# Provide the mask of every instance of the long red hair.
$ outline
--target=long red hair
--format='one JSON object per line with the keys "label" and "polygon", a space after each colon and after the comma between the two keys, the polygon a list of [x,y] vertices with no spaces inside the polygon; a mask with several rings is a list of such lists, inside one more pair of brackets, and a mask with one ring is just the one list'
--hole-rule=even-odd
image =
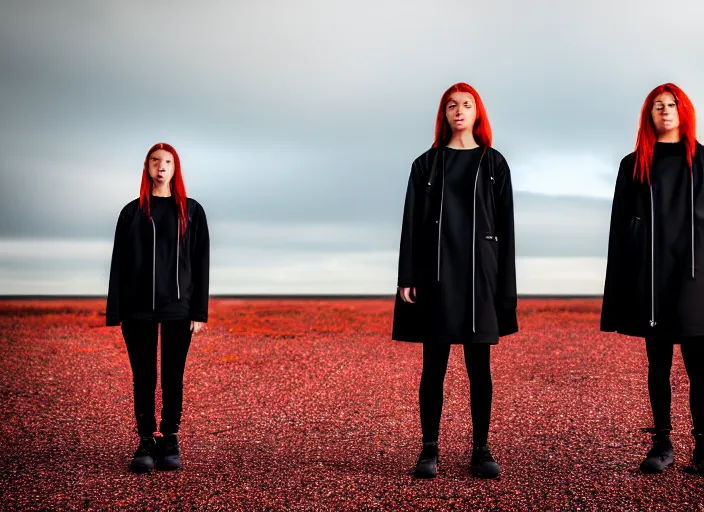
{"label": "long red hair", "polygon": [[684,143],[686,151],[686,157],[691,173],[693,159],[696,153],[696,120],[694,107],[690,99],[679,87],[672,83],[666,83],[655,88],[649,93],[642,107],[640,118],[640,124],[635,148],[636,160],[634,171],[634,179],[641,182],[650,184],[650,170],[657,136],[651,112],[655,98],[662,93],[670,93],[674,97],[679,117],[679,132],[681,139]]}
{"label": "long red hair", "polygon": [[475,141],[480,145],[485,147],[491,146],[492,140],[492,134],[488,118],[481,98],[475,89],[466,83],[462,82],[453,85],[446,90],[441,99],[436,119],[435,134],[435,139],[432,148],[446,145],[450,141],[452,134],[451,128],[446,118],[445,109],[449,100],[450,95],[456,92],[463,92],[471,94],[475,100],[476,110],[476,117],[472,131]]}
{"label": "long red hair", "polygon": [[153,186],[153,182],[149,174],[148,169],[149,159],[152,153],[160,149],[167,151],[173,155],[174,163],[174,174],[169,184],[171,193],[175,200],[177,206],[179,219],[179,225],[181,236],[185,236],[187,225],[187,196],[182,174],[180,159],[175,149],[170,145],[166,143],[157,143],[150,148],[145,158],[140,189],[140,206],[147,216],[151,217],[150,208],[150,199]]}

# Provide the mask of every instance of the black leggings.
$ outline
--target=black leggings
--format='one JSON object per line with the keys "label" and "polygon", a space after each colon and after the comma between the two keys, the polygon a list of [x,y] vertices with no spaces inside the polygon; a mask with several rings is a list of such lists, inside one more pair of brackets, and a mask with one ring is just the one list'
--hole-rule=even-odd
{"label": "black leggings", "polygon": [[[670,376],[674,347],[673,342],[660,339],[646,338],[646,348],[648,360],[648,387],[654,421],[655,430],[671,430],[671,389]],[[704,434],[704,339],[700,338],[690,339],[682,338],[676,341],[681,342],[681,350],[686,370],[690,383],[690,405],[694,434]]]}
{"label": "black leggings", "polygon": [[[423,438],[423,442],[433,442],[438,440],[439,430],[443,401],[443,387],[450,351],[450,345],[423,343],[423,367],[419,391],[420,413]],[[473,441],[475,446],[483,446],[487,444],[491,410],[492,395],[493,391],[490,368],[490,344],[464,344],[465,363],[470,383],[470,406],[473,429]]]}
{"label": "black leggings", "polygon": [[[134,405],[138,434],[142,436],[151,436],[156,430],[155,405],[155,395],[157,380],[157,362],[158,322],[147,320],[127,320],[122,323],[122,332],[126,344],[133,375],[134,393]],[[165,435],[178,432],[182,412],[183,390],[183,379],[186,359],[191,341],[190,320],[178,320],[161,322],[161,355],[162,417],[159,431]]]}

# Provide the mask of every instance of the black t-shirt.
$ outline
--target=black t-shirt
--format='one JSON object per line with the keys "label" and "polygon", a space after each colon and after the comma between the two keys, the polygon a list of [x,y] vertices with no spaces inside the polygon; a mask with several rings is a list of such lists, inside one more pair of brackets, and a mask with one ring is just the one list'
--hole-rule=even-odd
{"label": "black t-shirt", "polygon": [[155,320],[171,320],[189,318],[189,304],[185,299],[173,300],[168,298],[175,295],[168,290],[178,289],[177,270],[177,251],[183,250],[183,244],[178,248],[180,242],[177,205],[173,196],[167,197],[152,196],[150,204],[151,215],[154,223],[155,241],[155,258],[152,262],[155,270]]}
{"label": "black t-shirt", "polygon": [[686,160],[686,150],[683,142],[673,143],[655,142],[651,172],[651,180],[653,193],[654,221],[655,229],[654,233],[656,289],[660,322],[668,322],[671,308],[679,294],[682,281],[687,277],[690,267],[691,231],[690,202],[690,170]]}

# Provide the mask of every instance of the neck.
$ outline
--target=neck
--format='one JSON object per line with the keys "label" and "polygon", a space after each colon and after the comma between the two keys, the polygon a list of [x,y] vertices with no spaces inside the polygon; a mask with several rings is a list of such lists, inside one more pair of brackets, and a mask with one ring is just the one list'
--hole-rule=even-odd
{"label": "neck", "polygon": [[672,131],[665,132],[658,134],[657,142],[661,142],[672,143],[680,142],[681,138],[679,130],[670,130]]}
{"label": "neck", "polygon": [[448,141],[447,147],[454,149],[471,149],[475,148],[479,146],[475,140],[470,129],[465,131],[457,132],[453,132],[452,136],[449,142]]}
{"label": "neck", "polygon": [[168,197],[172,196],[170,188],[168,184],[158,186],[154,185],[152,189],[151,195],[153,196],[162,197]]}

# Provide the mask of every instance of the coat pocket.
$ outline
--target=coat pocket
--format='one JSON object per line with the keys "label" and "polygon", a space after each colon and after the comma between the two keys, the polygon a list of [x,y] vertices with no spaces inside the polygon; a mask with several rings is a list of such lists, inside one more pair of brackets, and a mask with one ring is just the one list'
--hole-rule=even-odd
{"label": "coat pocket", "polygon": [[491,333],[498,333],[498,320],[495,306],[499,279],[498,270],[498,261],[499,243],[497,237],[491,233],[486,232],[477,236],[477,265],[475,271],[475,293],[474,300],[476,332]]}
{"label": "coat pocket", "polygon": [[627,229],[626,244],[626,248],[625,252],[626,256],[624,263],[628,266],[632,266],[641,260],[646,250],[647,237],[645,224],[640,217],[633,215],[630,220]]}
{"label": "coat pocket", "polygon": [[481,275],[488,288],[485,298],[494,296],[496,292],[496,288],[498,280],[498,237],[489,233],[485,233],[479,241],[480,249],[479,255],[481,259],[479,268],[476,269],[476,272]]}

